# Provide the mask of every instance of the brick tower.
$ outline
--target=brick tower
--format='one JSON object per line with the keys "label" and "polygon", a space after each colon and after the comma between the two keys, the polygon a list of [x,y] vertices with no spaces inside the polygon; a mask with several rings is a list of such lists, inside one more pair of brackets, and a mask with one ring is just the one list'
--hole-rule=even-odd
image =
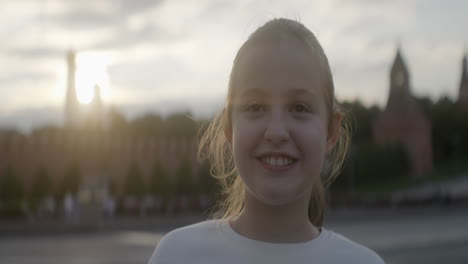
{"label": "brick tower", "polygon": [[388,144],[402,144],[408,156],[413,176],[417,177],[432,169],[432,157],[431,128],[430,123],[418,106],[416,101],[410,90],[410,78],[409,73],[402,55],[400,49],[398,48],[395,59],[390,72],[390,88],[389,95],[386,107],[384,111],[380,113],[374,125],[373,130],[374,138],[377,144],[383,145]]}

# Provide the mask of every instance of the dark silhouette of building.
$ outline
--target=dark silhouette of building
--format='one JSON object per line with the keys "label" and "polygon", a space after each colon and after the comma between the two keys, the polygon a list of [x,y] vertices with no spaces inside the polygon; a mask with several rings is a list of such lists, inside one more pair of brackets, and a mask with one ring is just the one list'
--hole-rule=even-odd
{"label": "dark silhouette of building", "polygon": [[390,73],[390,91],[386,107],[384,111],[380,113],[374,125],[374,137],[376,142],[381,145],[390,144],[401,144],[404,148],[407,154],[412,173],[415,177],[420,176],[432,169],[432,154],[431,131],[431,126],[429,121],[418,106],[417,102],[411,92],[409,72],[402,55],[399,47]]}
{"label": "dark silhouette of building", "polygon": [[105,117],[106,112],[103,104],[99,86],[96,84],[94,88],[94,92],[93,99],[87,107],[86,109],[82,109],[83,114],[82,115],[82,125],[83,125],[89,128],[96,129],[101,129],[105,127],[106,115]]}
{"label": "dark silhouette of building", "polygon": [[80,110],[75,85],[75,73],[76,71],[75,52],[70,50],[67,54],[68,77],[67,84],[67,88],[65,102],[65,113],[64,111],[65,116],[64,120],[65,122],[65,126],[70,127],[76,127],[79,123]]}
{"label": "dark silhouette of building", "polygon": [[82,104],[78,101],[75,76],[76,70],[76,53],[70,50],[67,54],[68,73],[66,97],[65,102],[65,121],[64,123],[66,128],[80,128],[84,127],[91,128],[103,128],[106,120],[106,110],[102,100],[100,88],[96,83],[95,85],[93,98],[91,102],[87,105]]}

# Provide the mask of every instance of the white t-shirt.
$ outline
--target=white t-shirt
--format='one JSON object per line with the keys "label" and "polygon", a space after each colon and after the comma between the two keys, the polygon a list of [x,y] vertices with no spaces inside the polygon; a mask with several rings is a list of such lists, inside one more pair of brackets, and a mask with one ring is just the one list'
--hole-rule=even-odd
{"label": "white t-shirt", "polygon": [[345,263],[360,264],[384,264],[383,260],[373,251],[346,238],[334,232],[322,228],[320,234],[312,240],[301,243],[271,243],[254,240],[245,237],[234,231],[227,220],[209,220],[174,230],[163,237],[158,244],[148,264],[165,264],[174,263],[207,264],[211,263],[230,264],[248,263],[265,264],[285,263],[290,264],[310,263],[331,264]]}

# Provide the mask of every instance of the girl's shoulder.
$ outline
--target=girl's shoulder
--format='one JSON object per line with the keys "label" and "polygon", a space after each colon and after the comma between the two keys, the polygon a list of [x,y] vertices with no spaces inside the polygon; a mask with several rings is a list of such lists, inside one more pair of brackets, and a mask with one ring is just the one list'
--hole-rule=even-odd
{"label": "girl's shoulder", "polygon": [[[340,234],[322,227],[320,235],[315,239],[305,243],[291,244],[282,244],[261,242],[249,239],[238,234],[223,220],[208,220],[176,229],[165,235],[159,242],[153,255],[151,263],[174,263],[185,262],[191,260],[195,263],[203,263],[206,257],[215,258],[222,255],[221,259],[227,256],[252,255],[258,254],[260,259],[269,254],[273,260],[290,257],[301,256],[305,259],[309,259],[313,258],[322,260],[328,263],[342,263],[347,262],[351,263],[380,264],[384,263],[380,256],[372,250],[362,245],[351,240]],[[202,261],[196,262],[197,259]]]}
{"label": "girl's shoulder", "polygon": [[228,247],[223,246],[221,242],[222,240],[217,231],[220,227],[219,221],[215,220],[207,220],[205,221],[182,227],[174,230],[164,235],[158,243],[149,263],[183,263],[191,261],[194,263],[199,263],[195,261],[195,259],[211,254],[213,250],[220,251]]}
{"label": "girl's shoulder", "polygon": [[220,225],[220,220],[206,220],[201,222],[200,222],[189,225],[172,230],[163,237],[160,242],[170,242],[174,241],[176,242],[181,239],[186,240],[192,237],[200,238],[201,234],[206,237],[210,235],[210,234],[214,234]]}
{"label": "girl's shoulder", "polygon": [[355,261],[359,261],[359,263],[385,263],[382,259],[376,252],[371,249],[348,238],[343,235],[338,233],[331,230],[325,229],[322,228],[323,236],[322,242],[322,246],[334,251],[340,252],[340,255],[349,260],[353,260],[353,264]]}

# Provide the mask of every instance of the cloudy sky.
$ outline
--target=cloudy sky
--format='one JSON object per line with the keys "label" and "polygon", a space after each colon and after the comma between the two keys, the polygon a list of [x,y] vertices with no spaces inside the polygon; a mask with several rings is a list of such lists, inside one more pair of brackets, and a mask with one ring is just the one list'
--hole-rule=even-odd
{"label": "cloudy sky", "polygon": [[6,1],[0,0],[0,127],[11,126],[26,130],[48,123],[61,124],[66,84],[66,51],[72,49],[78,52],[78,85],[80,100],[87,101],[86,90],[93,88],[87,82],[99,82],[103,88],[103,99],[106,104],[115,106],[130,118],[149,112],[168,113],[179,110],[189,110],[199,117],[209,116],[220,107],[225,97],[228,77],[236,51],[252,31],[269,19],[279,17],[298,19],[316,34],[329,58],[335,80],[337,97],[342,100],[359,100],[368,105],[385,105],[388,93],[388,73],[399,42],[410,70],[413,94],[436,99],[445,95],[456,99],[461,71],[461,59],[468,46],[468,0],[332,0],[312,1],[238,0],[234,1],[206,0],[165,0],[26,0]]}

